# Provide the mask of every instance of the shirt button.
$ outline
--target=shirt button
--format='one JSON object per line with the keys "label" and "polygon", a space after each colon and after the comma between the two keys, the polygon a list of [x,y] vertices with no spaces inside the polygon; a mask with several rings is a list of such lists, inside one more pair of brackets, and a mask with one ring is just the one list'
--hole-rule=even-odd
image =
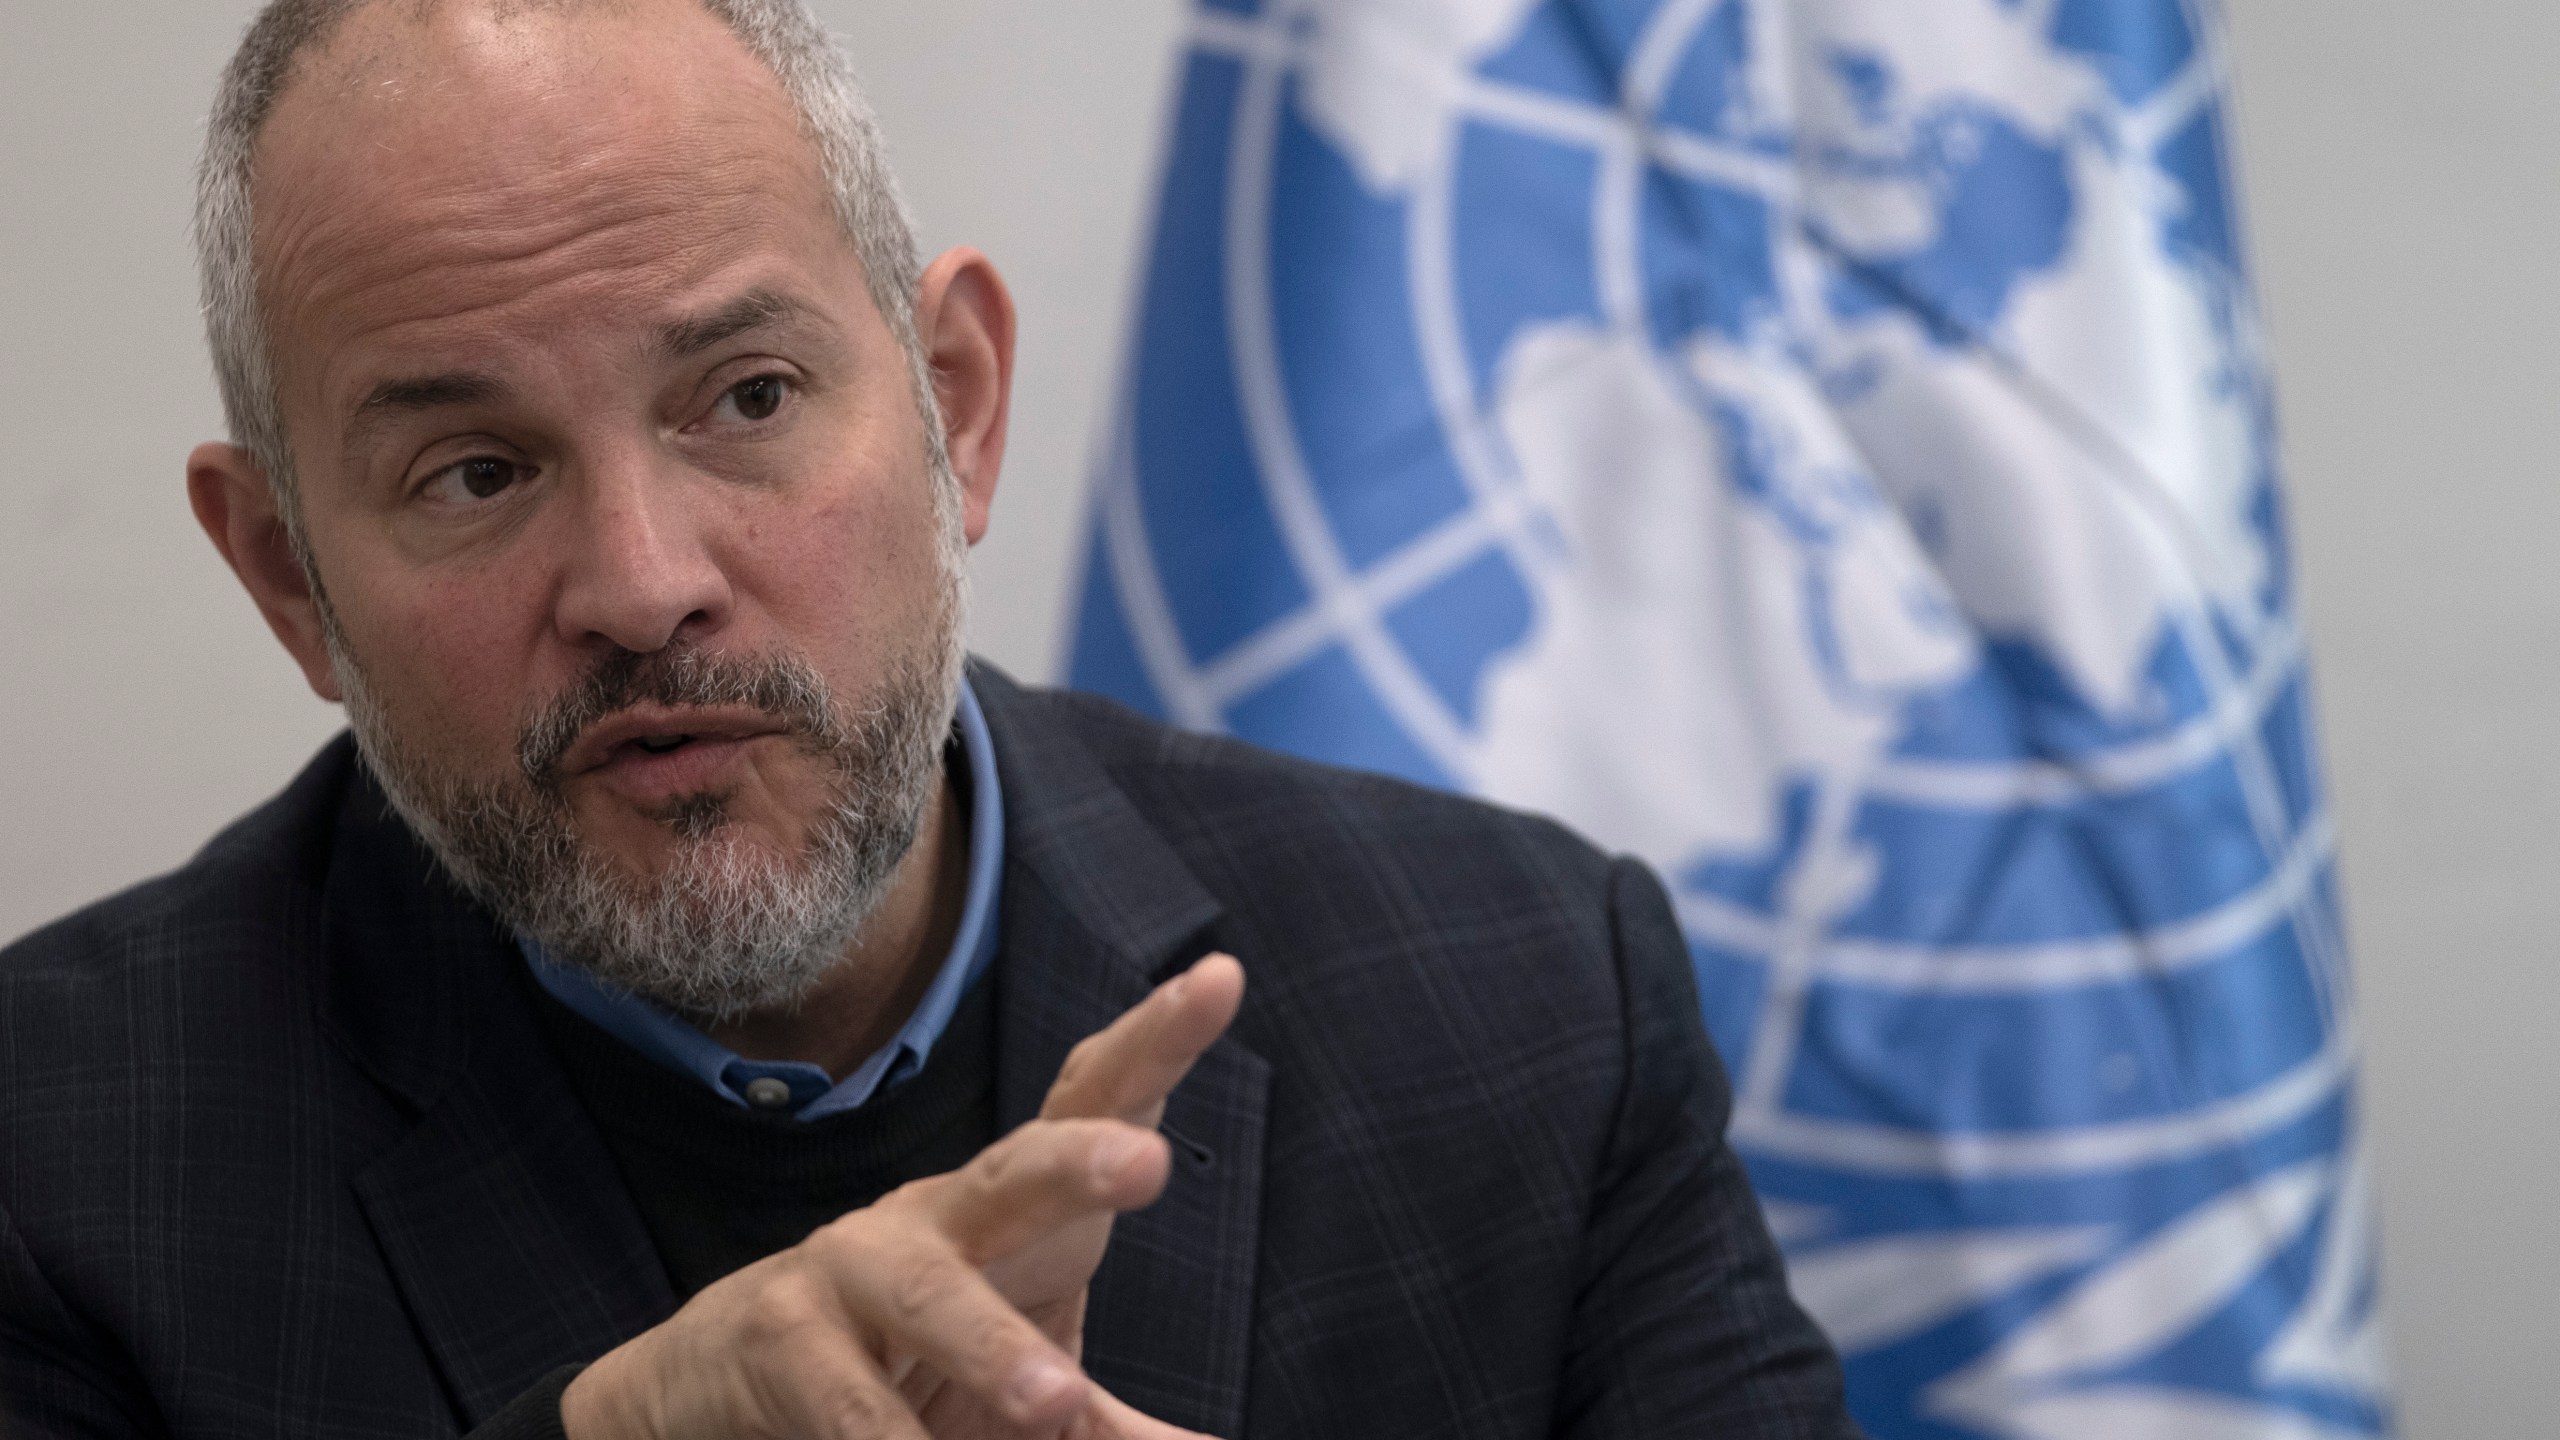
{"label": "shirt button", "polygon": [[756,1108],[767,1110],[779,1110],[790,1106],[793,1097],[789,1084],[778,1077],[765,1076],[750,1080],[744,1087],[745,1098]]}

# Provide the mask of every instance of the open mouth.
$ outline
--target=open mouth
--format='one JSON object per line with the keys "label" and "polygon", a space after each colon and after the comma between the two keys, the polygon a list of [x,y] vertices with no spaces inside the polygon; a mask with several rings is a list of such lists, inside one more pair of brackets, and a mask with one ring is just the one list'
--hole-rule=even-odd
{"label": "open mouth", "polygon": [[612,770],[624,773],[629,781],[638,782],[642,776],[655,776],[646,784],[675,783],[666,777],[679,771],[700,779],[706,768],[722,765],[759,739],[788,733],[771,716],[745,707],[647,707],[609,717],[589,727],[556,763],[564,778]]}

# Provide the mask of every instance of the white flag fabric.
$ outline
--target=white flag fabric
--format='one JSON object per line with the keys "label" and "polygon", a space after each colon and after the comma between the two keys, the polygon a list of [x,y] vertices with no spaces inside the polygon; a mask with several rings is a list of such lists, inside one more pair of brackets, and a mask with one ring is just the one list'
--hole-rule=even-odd
{"label": "white flag fabric", "polygon": [[2281,518],[2267,367],[2225,171],[2225,67],[2216,13],[2196,0],[1223,0],[1196,9],[1070,667],[1073,680],[1177,722],[1545,811],[1657,867],[1689,933],[1709,1028],[1737,1085],[1734,1127],[1801,1296],[1844,1353],[1855,1413],[1879,1437],[2218,1440],[2379,1436],[2390,1422],[2352,1087],[2356,1046]]}

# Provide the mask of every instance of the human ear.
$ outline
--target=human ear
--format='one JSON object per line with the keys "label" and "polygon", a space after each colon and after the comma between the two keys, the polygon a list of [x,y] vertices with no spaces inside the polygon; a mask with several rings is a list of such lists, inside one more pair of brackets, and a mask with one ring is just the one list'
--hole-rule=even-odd
{"label": "human ear", "polygon": [[920,283],[916,317],[917,333],[926,353],[943,422],[947,450],[964,499],[964,531],[972,546],[985,534],[1006,440],[1016,319],[1010,295],[992,263],[980,252],[964,247],[944,253],[929,267]]}
{"label": "human ear", "polygon": [[324,642],[318,604],[305,571],[296,556],[262,468],[239,446],[211,441],[196,447],[187,460],[188,495],[196,518],[256,604],[274,634],[300,666],[311,689],[326,701],[343,700]]}

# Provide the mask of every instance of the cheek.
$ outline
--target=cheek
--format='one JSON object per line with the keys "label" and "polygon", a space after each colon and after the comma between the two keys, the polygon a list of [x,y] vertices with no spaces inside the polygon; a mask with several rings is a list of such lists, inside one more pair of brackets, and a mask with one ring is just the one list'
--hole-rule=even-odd
{"label": "cheek", "polygon": [[787,522],[754,525],[746,562],[760,578],[756,585],[780,622],[805,644],[831,648],[846,642],[875,653],[930,618],[940,585],[937,513],[920,466],[919,472],[838,487]]}
{"label": "cheek", "polygon": [[[502,581],[444,578],[374,585],[342,610],[350,644],[358,650],[388,719],[409,744],[430,750],[475,773],[495,771],[509,762],[524,709],[540,692],[543,625],[535,596],[513,594]],[[569,680],[564,675],[548,679],[553,691]]]}

